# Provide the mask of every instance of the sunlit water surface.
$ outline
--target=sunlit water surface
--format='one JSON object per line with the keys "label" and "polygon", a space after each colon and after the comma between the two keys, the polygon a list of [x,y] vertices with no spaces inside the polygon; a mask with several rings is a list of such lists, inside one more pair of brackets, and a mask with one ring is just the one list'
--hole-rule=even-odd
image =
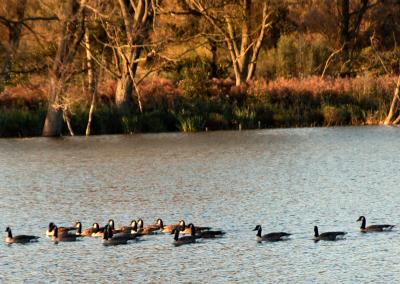
{"label": "sunlit water surface", "polygon": [[[361,234],[356,219],[361,215],[367,216],[367,223],[398,223],[400,219],[399,160],[400,130],[396,128],[366,127],[358,128],[338,128],[290,129],[189,134],[158,134],[123,136],[82,137],[55,139],[34,138],[30,139],[0,139],[0,229],[11,226],[15,234],[22,233],[36,234],[42,237],[38,243],[27,245],[7,245],[0,242],[0,282],[123,282],[128,283],[149,282],[161,283],[180,282],[277,282],[287,283],[382,282],[387,283],[400,281],[400,233],[396,230],[390,233]],[[79,219],[86,228],[96,221],[102,224],[113,217],[119,225],[140,217],[150,224],[160,216],[167,223],[174,223],[182,218],[200,225],[210,225],[228,232],[224,238],[213,240],[202,240],[195,244],[178,247],[172,246],[172,235],[149,236],[126,246],[104,247],[99,239],[88,238],[78,242],[54,244],[43,235],[50,220],[61,225],[69,225]],[[264,233],[281,230],[293,233],[291,241],[257,244],[252,229],[258,224],[263,225]],[[344,230],[349,233],[344,241],[313,243],[313,225],[319,225],[320,231]]]}

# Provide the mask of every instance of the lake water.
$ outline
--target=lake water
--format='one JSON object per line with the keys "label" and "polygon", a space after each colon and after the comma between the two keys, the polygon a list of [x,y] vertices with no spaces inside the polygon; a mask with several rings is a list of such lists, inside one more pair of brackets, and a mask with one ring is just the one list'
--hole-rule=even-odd
{"label": "lake water", "polygon": [[[183,134],[152,134],[127,136],[71,137],[59,139],[32,138],[28,139],[0,139],[0,229],[11,226],[14,234],[28,233],[42,236],[38,243],[26,245],[7,245],[0,241],[0,283],[28,282],[123,282],[127,283],[148,282],[158,283],[185,282],[301,283],[370,282],[398,283],[400,279],[400,234],[398,230],[388,233],[361,234],[356,219],[365,214],[368,223],[398,223],[400,219],[399,169],[400,129],[385,127],[347,127],[343,128],[313,128]],[[148,224],[160,217],[168,224],[184,219],[199,225],[209,225],[226,231],[226,237],[214,240],[202,240],[195,244],[173,247],[171,235],[148,236],[137,242],[124,246],[104,247],[99,239],[87,238],[79,242],[54,244],[43,235],[50,220],[60,225],[71,225],[79,219],[85,228],[96,222],[103,224],[113,217],[119,226],[141,217]],[[291,240],[277,243],[256,243],[253,228],[258,224],[263,225],[263,232],[284,231],[292,233]],[[343,230],[349,233],[343,241],[316,243],[312,241],[314,225],[319,225],[320,231]]]}

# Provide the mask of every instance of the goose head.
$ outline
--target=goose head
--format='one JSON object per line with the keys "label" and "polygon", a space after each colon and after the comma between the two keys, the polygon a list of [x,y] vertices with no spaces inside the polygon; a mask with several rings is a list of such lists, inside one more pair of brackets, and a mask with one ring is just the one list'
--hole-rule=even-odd
{"label": "goose head", "polygon": [[257,231],[261,229],[261,225],[257,225],[253,230],[253,231]]}
{"label": "goose head", "polygon": [[115,223],[113,219],[109,219],[108,224],[112,230],[113,229],[115,228]]}
{"label": "goose head", "polygon": [[360,216],[357,220],[357,222],[365,220],[365,217],[364,216]]}

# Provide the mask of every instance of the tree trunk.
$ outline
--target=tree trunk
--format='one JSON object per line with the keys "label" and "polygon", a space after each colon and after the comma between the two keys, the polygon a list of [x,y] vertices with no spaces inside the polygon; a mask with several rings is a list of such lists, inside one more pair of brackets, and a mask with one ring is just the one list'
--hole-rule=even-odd
{"label": "tree trunk", "polygon": [[[124,39],[127,43],[117,42],[118,46],[128,43],[129,48],[118,48],[119,62],[124,65],[121,69],[121,78],[118,79],[115,99],[116,104],[122,111],[126,111],[132,108],[133,104],[134,80],[137,71],[139,59],[143,49],[142,45],[149,38],[154,16],[152,2],[151,0],[143,0],[133,1],[119,0],[119,4],[124,23],[125,35]],[[136,2],[134,9],[130,6]]]}
{"label": "tree trunk", "polygon": [[217,42],[213,40],[209,39],[208,38],[208,42],[210,46],[211,58],[211,76],[212,78],[216,78],[218,76],[218,72],[217,55]]}
{"label": "tree trunk", "polygon": [[125,110],[128,110],[133,104],[132,94],[133,90],[133,83],[129,74],[123,74],[122,78],[119,79],[117,83],[115,99],[116,101],[116,105]]}
{"label": "tree trunk", "polygon": [[63,120],[63,111],[60,105],[58,105],[59,99],[59,91],[60,87],[56,85],[58,85],[58,79],[54,74],[50,81],[50,94],[48,110],[44,126],[42,135],[46,137],[60,136],[62,128]]}
{"label": "tree trunk", "polygon": [[265,34],[266,29],[272,24],[270,23],[266,23],[269,18],[269,16],[267,12],[267,4],[265,3],[263,7],[263,14],[262,25],[259,36],[258,37],[253,48],[253,52],[251,60],[249,63],[248,73],[247,74],[246,81],[250,81],[255,75],[257,62],[258,60],[259,53],[261,49],[263,40],[264,40]]}
{"label": "tree trunk", "polygon": [[84,39],[86,51],[86,58],[88,73],[88,91],[91,96],[91,101],[90,108],[88,116],[88,121],[85,134],[88,136],[91,134],[91,127],[93,115],[95,109],[96,95],[96,84],[94,76],[93,63],[90,40],[89,30],[86,26],[85,30],[85,34]]}
{"label": "tree trunk", "polygon": [[397,108],[399,100],[400,79],[400,75],[399,75],[394,93],[389,111],[389,112],[384,121],[383,125],[398,124],[400,121],[400,114],[397,118],[392,124],[392,121],[393,117],[397,111]]}
{"label": "tree trunk", "polygon": [[250,30],[251,10],[252,0],[243,0],[243,15],[244,15],[241,28],[242,35],[240,52],[238,61],[240,68],[240,72],[241,82],[245,82],[248,74],[250,59],[250,53],[248,49],[250,44],[250,36],[249,34]]}

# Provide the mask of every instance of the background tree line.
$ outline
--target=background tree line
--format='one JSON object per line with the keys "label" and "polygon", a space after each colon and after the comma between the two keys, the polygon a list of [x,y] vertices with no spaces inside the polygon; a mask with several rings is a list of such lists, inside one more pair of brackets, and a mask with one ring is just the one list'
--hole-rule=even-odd
{"label": "background tree line", "polygon": [[[227,129],[242,125],[253,127],[320,125],[378,122],[397,124],[400,120],[398,108],[400,79],[399,74],[400,0],[336,0],[332,1],[300,0],[269,1],[263,0],[47,0],[8,0],[0,3],[0,98],[1,105],[0,135],[37,135],[39,131],[45,136],[58,136],[65,132],[86,134],[97,133],[176,130]],[[10,128],[32,128],[17,134],[6,131]],[[307,82],[308,88],[298,90],[299,82]],[[317,86],[327,89],[325,93],[312,91]],[[361,79],[368,88],[360,89]],[[14,121],[20,121],[18,126],[9,125]]]}

